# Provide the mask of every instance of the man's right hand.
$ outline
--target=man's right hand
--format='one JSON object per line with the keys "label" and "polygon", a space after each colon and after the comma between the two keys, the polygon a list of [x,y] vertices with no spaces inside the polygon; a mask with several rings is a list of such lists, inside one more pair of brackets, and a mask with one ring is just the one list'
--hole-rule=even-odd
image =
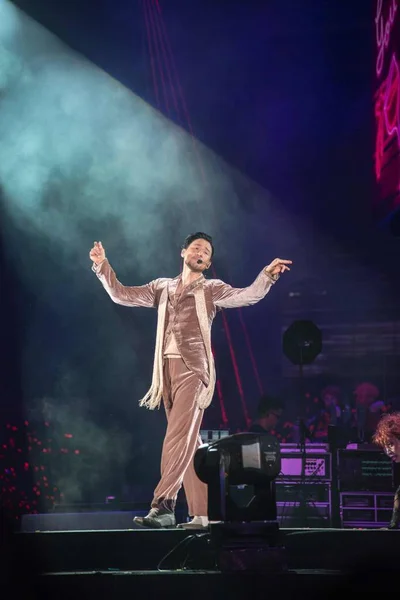
{"label": "man's right hand", "polygon": [[103,247],[101,242],[96,242],[95,240],[93,248],[91,250],[89,255],[91,260],[97,265],[104,261],[106,257],[104,248]]}

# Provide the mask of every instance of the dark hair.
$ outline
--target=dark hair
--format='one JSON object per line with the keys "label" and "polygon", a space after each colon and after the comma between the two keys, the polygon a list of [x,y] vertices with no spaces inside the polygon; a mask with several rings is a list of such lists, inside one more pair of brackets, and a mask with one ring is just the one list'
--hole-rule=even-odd
{"label": "dark hair", "polygon": [[259,400],[257,412],[259,417],[264,417],[270,412],[277,410],[284,410],[285,406],[283,401],[279,398],[273,396],[265,395]]}
{"label": "dark hair", "polygon": [[187,249],[192,243],[198,239],[203,239],[208,242],[211,246],[211,257],[213,257],[214,253],[214,248],[211,236],[205,233],[201,232],[197,232],[191,234],[187,236],[182,247],[182,249]]}
{"label": "dark hair", "polygon": [[339,386],[333,385],[327,385],[321,392],[321,396],[322,400],[326,395],[331,395],[335,397],[339,402],[341,398],[341,390]]}

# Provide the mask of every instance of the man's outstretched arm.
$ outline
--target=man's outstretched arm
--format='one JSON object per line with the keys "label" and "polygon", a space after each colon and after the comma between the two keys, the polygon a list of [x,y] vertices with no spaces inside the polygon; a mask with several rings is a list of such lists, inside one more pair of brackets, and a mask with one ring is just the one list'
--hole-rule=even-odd
{"label": "man's outstretched arm", "polygon": [[275,259],[272,263],[263,269],[256,279],[250,286],[243,288],[235,288],[219,280],[214,280],[212,291],[214,304],[220,308],[234,308],[256,304],[267,295],[272,286],[283,272],[290,269],[288,265],[293,263],[289,260]]}
{"label": "man's outstretched arm", "polygon": [[121,305],[133,307],[143,307],[152,308],[156,306],[156,296],[157,280],[141,286],[125,286],[119,282],[114,271],[105,255],[101,242],[96,242],[90,253],[90,257],[93,262],[92,270],[96,273],[104,288],[114,302]]}

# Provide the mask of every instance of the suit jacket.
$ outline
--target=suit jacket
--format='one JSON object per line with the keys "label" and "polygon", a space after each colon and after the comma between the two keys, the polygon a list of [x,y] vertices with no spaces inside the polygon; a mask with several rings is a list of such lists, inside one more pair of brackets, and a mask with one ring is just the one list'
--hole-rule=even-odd
{"label": "suit jacket", "polygon": [[217,279],[207,279],[202,275],[195,281],[184,288],[178,297],[176,297],[177,286],[181,279],[181,275],[174,278],[159,278],[141,286],[124,286],[119,282],[113,269],[106,258],[100,265],[94,265],[93,269],[112,300],[117,304],[134,307],[158,308],[158,316],[157,335],[152,388],[157,387],[157,401],[154,396],[151,407],[147,401],[142,400],[140,403],[154,409],[158,405],[162,392],[162,369],[160,363],[163,349],[170,333],[174,334],[180,354],[187,367],[200,378],[208,389],[207,399],[202,402],[208,405],[211,401],[215,383],[213,359],[211,349],[211,326],[217,311],[224,308],[234,308],[255,304],[265,296],[277,279],[271,276],[263,269],[253,283],[245,288],[235,288]]}

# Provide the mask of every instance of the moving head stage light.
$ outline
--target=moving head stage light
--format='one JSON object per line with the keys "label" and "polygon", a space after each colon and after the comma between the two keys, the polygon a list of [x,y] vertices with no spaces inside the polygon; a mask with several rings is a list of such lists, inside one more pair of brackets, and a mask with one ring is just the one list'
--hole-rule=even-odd
{"label": "moving head stage light", "polygon": [[[211,541],[217,552],[218,567],[225,571],[240,570],[266,570],[281,571],[284,565],[283,549],[280,545],[274,482],[280,472],[281,464],[279,441],[273,436],[266,434],[243,433],[226,437],[216,442],[202,445],[195,454],[194,463],[195,470],[199,478],[208,485],[208,517],[211,522]],[[244,503],[237,501],[235,491],[239,486],[247,488],[251,492]]]}
{"label": "moving head stage light", "polygon": [[[194,460],[195,470],[200,480],[208,485],[208,517],[210,521],[238,522],[266,521],[276,520],[276,506],[273,482],[280,472],[281,465],[279,441],[273,436],[265,434],[243,433],[226,437],[216,442],[202,445],[196,452]],[[254,490],[254,494],[247,506],[240,506],[233,500],[230,486],[251,485]]]}

